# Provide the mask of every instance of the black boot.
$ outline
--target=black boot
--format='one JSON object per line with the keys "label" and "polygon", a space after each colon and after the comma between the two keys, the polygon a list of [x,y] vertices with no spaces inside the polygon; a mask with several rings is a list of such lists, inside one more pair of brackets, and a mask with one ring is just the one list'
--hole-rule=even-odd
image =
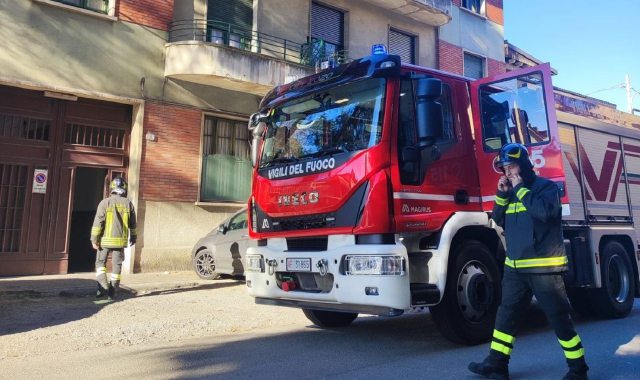
{"label": "black boot", "polygon": [[504,365],[499,365],[491,364],[485,361],[481,362],[482,363],[473,362],[469,364],[468,369],[472,372],[483,377],[488,379],[501,380],[509,380],[509,375],[508,366]]}
{"label": "black boot", "polygon": [[96,294],[96,298],[102,298],[106,296],[108,292],[108,290],[99,283],[98,284],[98,289]]}
{"label": "black boot", "polygon": [[110,283],[108,291],[108,299],[110,300],[114,300],[116,297],[116,290]]}
{"label": "black boot", "polygon": [[562,380],[588,380],[587,372],[589,368],[585,361],[584,356],[577,359],[567,359],[567,363],[569,370]]}
{"label": "black boot", "polygon": [[580,372],[572,370],[568,370],[570,371],[564,376],[562,380],[588,380],[587,372],[585,371]]}

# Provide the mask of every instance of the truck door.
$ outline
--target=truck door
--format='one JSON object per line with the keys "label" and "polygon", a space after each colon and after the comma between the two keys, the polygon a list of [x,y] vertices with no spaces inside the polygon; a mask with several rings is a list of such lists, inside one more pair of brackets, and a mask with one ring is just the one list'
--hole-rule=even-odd
{"label": "truck door", "polygon": [[[486,212],[491,210],[498,180],[502,174],[501,170],[494,166],[497,153],[504,144],[515,142],[526,146],[537,174],[550,179],[564,186],[565,179],[554,104],[554,96],[549,63],[477,80],[470,83],[473,120],[473,126],[483,208]],[[566,192],[561,191],[563,204],[568,204]]]}

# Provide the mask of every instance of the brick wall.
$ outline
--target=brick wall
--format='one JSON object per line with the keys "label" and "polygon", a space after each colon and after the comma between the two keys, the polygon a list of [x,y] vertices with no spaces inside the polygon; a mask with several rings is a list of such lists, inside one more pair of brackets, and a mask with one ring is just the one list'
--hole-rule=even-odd
{"label": "brick wall", "polygon": [[461,75],[463,74],[463,51],[461,47],[451,44],[442,40],[438,40],[438,69]]}
{"label": "brick wall", "polygon": [[168,24],[172,21],[174,0],[117,0],[116,5],[116,16],[121,20],[167,31],[168,29]]}
{"label": "brick wall", "polygon": [[150,142],[143,138],[140,179],[140,195],[142,199],[156,201],[182,201],[195,202],[197,198],[199,172],[201,128],[201,111],[156,104],[147,102],[145,106],[143,135],[151,132],[157,134],[157,141]]}
{"label": "brick wall", "polygon": [[506,64],[507,63],[496,60],[488,58],[487,61],[488,75],[490,76],[505,73],[506,71]]}
{"label": "brick wall", "polygon": [[486,0],[486,14],[488,19],[500,25],[504,25],[503,0]]}

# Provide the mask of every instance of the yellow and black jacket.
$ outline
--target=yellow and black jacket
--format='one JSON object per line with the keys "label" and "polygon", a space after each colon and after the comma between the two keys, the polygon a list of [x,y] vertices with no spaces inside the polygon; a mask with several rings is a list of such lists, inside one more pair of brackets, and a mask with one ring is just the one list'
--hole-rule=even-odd
{"label": "yellow and black jacket", "polygon": [[505,234],[507,249],[506,267],[525,273],[554,273],[567,271],[567,259],[564,248],[562,229],[562,213],[560,199],[557,185],[553,182],[544,178],[533,176],[528,188],[521,184],[506,192],[498,191],[492,213],[492,219],[505,230]]}
{"label": "yellow and black jacket", "polygon": [[91,232],[91,242],[105,248],[122,248],[127,247],[129,242],[133,245],[137,241],[136,218],[135,210],[132,203],[128,198],[113,193],[109,198],[102,200],[99,205],[94,220]]}

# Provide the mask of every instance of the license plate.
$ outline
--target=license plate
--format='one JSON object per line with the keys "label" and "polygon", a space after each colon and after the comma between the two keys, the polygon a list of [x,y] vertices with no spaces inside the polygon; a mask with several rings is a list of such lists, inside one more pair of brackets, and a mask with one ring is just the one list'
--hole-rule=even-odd
{"label": "license plate", "polygon": [[289,271],[306,271],[310,272],[311,270],[311,260],[310,258],[306,259],[298,258],[287,258],[286,263],[286,270]]}

